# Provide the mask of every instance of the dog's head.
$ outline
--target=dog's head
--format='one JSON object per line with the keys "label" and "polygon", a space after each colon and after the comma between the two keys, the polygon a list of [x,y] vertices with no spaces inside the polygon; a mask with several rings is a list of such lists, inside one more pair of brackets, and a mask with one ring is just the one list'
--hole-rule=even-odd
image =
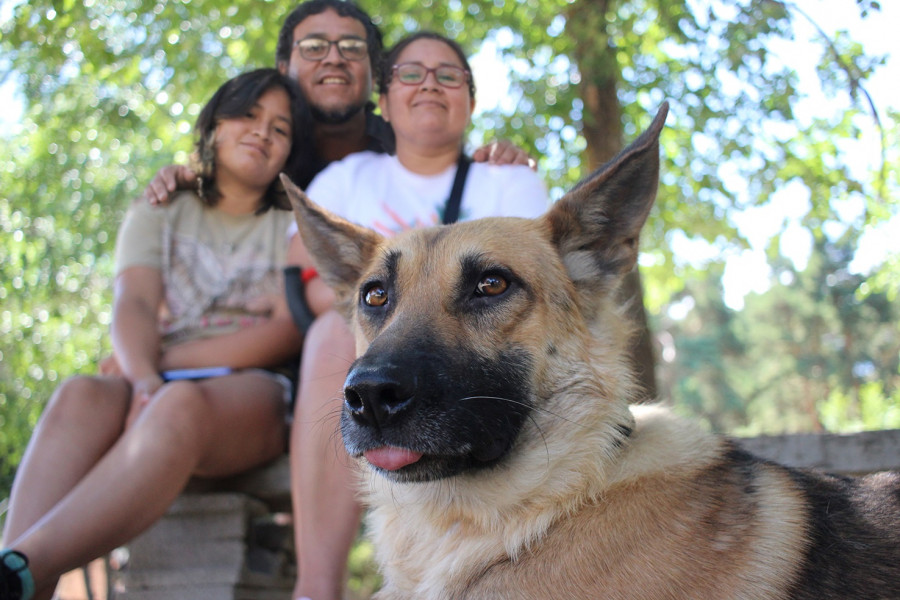
{"label": "dog's head", "polygon": [[652,206],[658,185],[659,137],[668,110],[665,104],[647,131],[612,161],[594,172],[537,219],[495,218],[411,231],[388,239],[318,208],[288,180],[284,182],[293,203],[301,234],[323,278],[336,292],[340,306],[356,332],[358,356],[346,380],[341,428],[347,450],[353,456],[364,456],[375,469],[394,481],[417,482],[477,475],[529,453],[550,456],[555,437],[592,429],[612,447],[627,433],[630,415],[623,409],[634,392],[624,351],[629,331],[616,292],[620,280],[637,262],[639,233]]}

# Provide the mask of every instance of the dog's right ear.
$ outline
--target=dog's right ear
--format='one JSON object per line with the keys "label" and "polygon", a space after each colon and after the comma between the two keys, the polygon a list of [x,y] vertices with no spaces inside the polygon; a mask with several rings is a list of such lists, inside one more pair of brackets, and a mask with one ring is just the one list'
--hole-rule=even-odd
{"label": "dog's right ear", "polygon": [[281,180],[292,206],[302,240],[313,261],[320,276],[335,292],[339,304],[343,305],[356,294],[356,285],[364,268],[370,261],[383,238],[375,232],[347,221],[314,204],[304,192],[289,179],[285,174],[281,174]]}
{"label": "dog's right ear", "polygon": [[571,278],[581,292],[589,295],[608,292],[616,286],[624,275],[633,268],[637,261],[639,234],[654,202],[658,186],[659,172],[659,138],[668,110],[668,103],[664,103],[649,128],[637,139],[612,160],[588,176],[572,190],[555,203],[544,217],[550,226],[552,241],[556,246]]}

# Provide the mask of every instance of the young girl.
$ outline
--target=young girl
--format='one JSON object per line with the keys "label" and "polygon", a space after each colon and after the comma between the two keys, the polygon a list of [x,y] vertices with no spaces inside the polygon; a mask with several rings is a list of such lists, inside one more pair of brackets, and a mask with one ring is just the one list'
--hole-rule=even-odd
{"label": "young girl", "polygon": [[282,270],[286,263],[287,229],[292,218],[277,175],[309,151],[309,115],[296,84],[273,69],[261,69],[233,78],[218,90],[200,114],[196,124],[199,189],[160,209],[139,201],[132,206],[118,235],[112,337],[117,376],[76,376],[65,381],[53,395],[35,431],[15,479],[0,555],[0,599],[50,599],[60,575],[112,550],[142,532],[162,516],[192,476],[217,477],[231,475],[272,460],[284,452],[287,437],[285,411],[292,392],[289,378],[301,342],[284,300]]}

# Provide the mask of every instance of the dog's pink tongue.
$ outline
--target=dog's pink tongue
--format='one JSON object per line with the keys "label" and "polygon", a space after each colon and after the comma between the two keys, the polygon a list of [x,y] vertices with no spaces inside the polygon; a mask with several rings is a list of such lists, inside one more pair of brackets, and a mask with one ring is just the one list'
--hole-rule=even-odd
{"label": "dog's pink tongue", "polygon": [[394,447],[385,446],[365,452],[364,456],[369,463],[376,467],[391,471],[397,470],[408,465],[416,462],[422,457],[422,453],[417,452],[406,449]]}

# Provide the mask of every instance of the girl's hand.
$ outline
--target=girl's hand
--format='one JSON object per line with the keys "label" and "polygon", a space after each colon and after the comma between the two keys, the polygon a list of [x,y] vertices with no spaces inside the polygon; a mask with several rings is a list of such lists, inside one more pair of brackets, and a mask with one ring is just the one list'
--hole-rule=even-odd
{"label": "girl's hand", "polygon": [[132,388],[132,400],[126,420],[125,425],[127,430],[139,418],[143,411],[149,404],[155,394],[164,383],[160,375],[154,374],[140,379],[134,382]]}
{"label": "girl's hand", "polygon": [[98,366],[99,374],[107,376],[117,376],[124,377],[124,373],[121,368],[114,354],[111,354],[100,361]]}

